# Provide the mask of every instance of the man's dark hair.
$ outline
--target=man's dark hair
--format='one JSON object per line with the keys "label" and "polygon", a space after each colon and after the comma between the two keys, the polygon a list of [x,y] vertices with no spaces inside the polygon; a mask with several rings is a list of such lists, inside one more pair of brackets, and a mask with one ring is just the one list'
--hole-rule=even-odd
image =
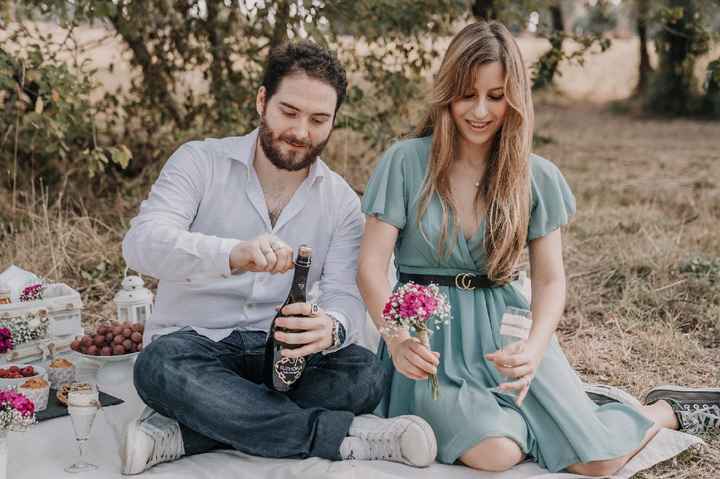
{"label": "man's dark hair", "polygon": [[296,73],[303,73],[312,78],[325,82],[334,88],[337,94],[336,113],[345,99],[347,87],[347,80],[345,70],[336,57],[327,50],[310,41],[302,41],[293,43],[285,43],[271,50],[263,76],[262,86],[267,90],[267,101],[276,93],[277,89],[283,78]]}

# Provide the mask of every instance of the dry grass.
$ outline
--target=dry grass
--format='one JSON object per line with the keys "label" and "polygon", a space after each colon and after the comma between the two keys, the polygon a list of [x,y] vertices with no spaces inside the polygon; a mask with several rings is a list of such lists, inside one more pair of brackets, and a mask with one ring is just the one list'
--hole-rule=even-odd
{"label": "dry grass", "polygon": [[[683,120],[661,121],[616,114],[597,104],[576,102],[580,98],[593,101],[615,99],[626,95],[634,83],[634,41],[620,42],[608,55],[591,58],[584,74],[568,68],[559,83],[564,96],[548,94],[536,106],[538,133],[553,140],[536,151],[561,166],[578,199],[578,215],[565,232],[565,255],[569,286],[567,314],[559,329],[566,354],[585,380],[604,382],[622,387],[639,396],[655,384],[676,383],[692,386],[720,386],[720,242],[717,237],[720,214],[720,138],[717,124]],[[123,266],[120,245],[122,235],[147,189],[135,186],[131,195],[79,207],[38,192],[23,192],[18,210],[11,209],[10,193],[0,191],[0,270],[13,263],[49,278],[63,280],[81,291],[86,304],[85,323],[112,315],[112,296],[119,286]],[[639,475],[644,478],[715,478],[720,467],[720,437],[713,436],[702,450],[693,450]],[[358,155],[353,136],[337,135],[326,156],[357,187],[362,189],[376,158]],[[529,58],[540,50],[523,40],[522,45]]]}
{"label": "dry grass", "polygon": [[[565,174],[578,199],[578,214],[565,233],[565,255],[569,286],[567,314],[560,328],[565,352],[585,380],[613,384],[640,396],[653,385],[671,383],[693,386],[720,386],[720,247],[717,237],[720,208],[719,159],[720,144],[716,124],[683,120],[659,121],[617,115],[597,107],[564,107],[545,105],[539,107],[539,131],[555,140],[537,151],[556,162]],[[640,475],[646,478],[715,478],[720,467],[720,436],[708,437],[708,446],[701,451],[692,451]]]}

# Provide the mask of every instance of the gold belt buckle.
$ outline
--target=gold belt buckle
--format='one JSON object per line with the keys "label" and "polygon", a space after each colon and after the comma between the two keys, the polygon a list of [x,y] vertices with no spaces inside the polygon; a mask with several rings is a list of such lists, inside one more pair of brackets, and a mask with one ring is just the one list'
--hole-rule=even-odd
{"label": "gold belt buckle", "polygon": [[455,276],[455,284],[458,289],[469,291],[476,289],[476,287],[472,283],[472,278],[476,277],[476,275],[472,273],[461,273]]}

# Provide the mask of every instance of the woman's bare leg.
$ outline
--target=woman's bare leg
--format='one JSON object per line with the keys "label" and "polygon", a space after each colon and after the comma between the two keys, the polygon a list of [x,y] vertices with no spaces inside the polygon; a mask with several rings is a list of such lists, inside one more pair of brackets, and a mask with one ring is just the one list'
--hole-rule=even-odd
{"label": "woman's bare leg", "polygon": [[591,476],[597,476],[612,475],[618,471],[636,454],[645,447],[650,440],[654,437],[661,428],[678,429],[679,425],[676,417],[669,403],[663,400],[659,400],[651,405],[645,405],[638,409],[643,415],[655,423],[651,429],[647,432],[640,446],[629,454],[618,458],[601,461],[597,461],[581,464],[575,464],[568,467],[567,470],[573,473]]}
{"label": "woman's bare leg", "polygon": [[515,465],[524,460],[525,456],[518,444],[511,439],[504,437],[492,437],[483,440],[461,455],[460,460],[465,465],[478,470],[500,472],[510,469]]}

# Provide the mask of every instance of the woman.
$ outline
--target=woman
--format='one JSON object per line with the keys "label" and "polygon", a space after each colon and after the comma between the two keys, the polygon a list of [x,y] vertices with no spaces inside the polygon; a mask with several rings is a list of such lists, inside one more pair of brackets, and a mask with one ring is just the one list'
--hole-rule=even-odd
{"label": "woman", "polygon": [[[447,464],[458,462],[480,470],[503,471],[529,457],[553,472],[564,470],[585,475],[604,475],[616,472],[657,433],[660,427],[678,428],[681,409],[688,406],[682,391],[656,392],[653,404],[637,409],[618,401],[598,407],[587,398],[581,382],[563,354],[553,333],[565,307],[565,286],[560,229],[575,212],[575,199],[559,170],[551,162],[530,153],[533,129],[533,108],[529,83],[521,54],[509,31],[498,22],[471,24],[454,37],[443,60],[433,91],[429,112],[416,138],[395,143],[385,154],[369,182],[363,201],[363,210],[368,215],[357,280],[374,322],[382,332],[383,323],[381,311],[392,290],[385,273],[393,251],[401,282],[437,283],[451,302],[453,317],[449,325],[432,334],[430,350],[405,331],[383,339],[379,353],[392,378],[378,412],[385,416],[416,414],[430,422],[438,439],[438,460]],[[527,244],[531,268],[533,325],[527,340],[500,352],[499,323],[506,307],[531,308],[510,282],[518,259]],[[431,373],[437,373],[440,384],[440,400],[432,400],[426,380]],[[503,382],[502,375],[515,379],[502,387],[517,392],[516,398],[489,390]],[[705,390],[703,408],[717,407],[719,393]]]}

